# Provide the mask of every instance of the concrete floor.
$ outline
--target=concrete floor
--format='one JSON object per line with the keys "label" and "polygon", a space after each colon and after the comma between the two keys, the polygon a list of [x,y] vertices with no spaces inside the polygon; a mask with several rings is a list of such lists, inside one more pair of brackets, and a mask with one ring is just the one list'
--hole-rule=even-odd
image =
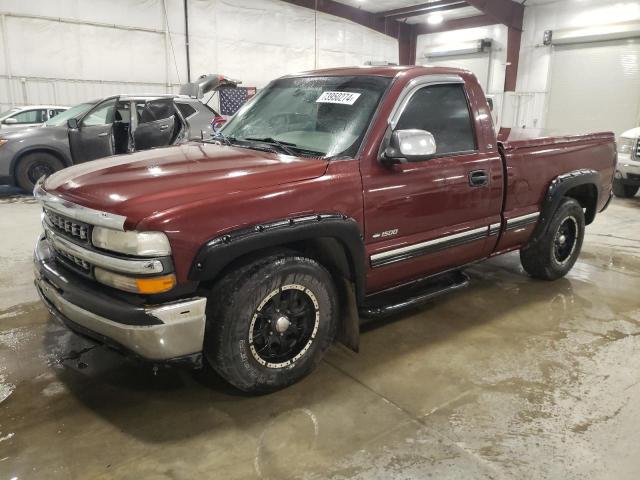
{"label": "concrete floor", "polygon": [[411,479],[640,479],[640,199],[618,200],[589,228],[581,258],[568,277],[552,283],[533,281],[523,274],[516,253],[471,268],[472,283],[469,289],[441,298],[419,312],[364,326],[360,355],[335,347],[313,375],[287,390],[259,398],[242,396],[211,374],[162,369],[155,377],[150,368],[128,362],[104,347],[93,345],[50,321],[32,286],[31,249],[39,229],[39,210],[31,198],[0,198],[0,479],[192,479],[196,478]]}

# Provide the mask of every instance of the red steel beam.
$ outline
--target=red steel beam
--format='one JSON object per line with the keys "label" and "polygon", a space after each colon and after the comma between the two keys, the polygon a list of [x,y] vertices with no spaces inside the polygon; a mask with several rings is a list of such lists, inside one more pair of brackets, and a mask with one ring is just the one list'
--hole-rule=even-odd
{"label": "red steel beam", "polygon": [[494,19],[487,15],[479,15],[477,16],[455,19],[450,20],[437,25],[421,24],[415,24],[416,35],[424,34],[428,34],[454,30],[492,25],[496,23]]}
{"label": "red steel beam", "polygon": [[505,92],[514,92],[516,89],[519,61],[519,57],[521,42],[522,31],[514,28],[509,28],[508,31],[507,56],[507,62],[505,74],[505,83],[504,88]]}
{"label": "red steel beam", "polygon": [[399,65],[415,65],[416,61],[416,51],[417,35],[415,25],[403,23],[401,23],[398,37],[399,49]]}
{"label": "red steel beam", "polygon": [[433,2],[425,3],[409,7],[400,8],[378,13],[377,15],[390,19],[406,18],[425,14],[433,12],[450,10],[462,8],[468,6],[467,0],[438,0]]}
{"label": "red steel beam", "polygon": [[347,5],[331,0],[280,0],[287,3],[307,8],[328,14],[349,20],[353,22],[387,35],[397,39],[399,34],[400,26],[399,22],[389,20],[367,11]]}

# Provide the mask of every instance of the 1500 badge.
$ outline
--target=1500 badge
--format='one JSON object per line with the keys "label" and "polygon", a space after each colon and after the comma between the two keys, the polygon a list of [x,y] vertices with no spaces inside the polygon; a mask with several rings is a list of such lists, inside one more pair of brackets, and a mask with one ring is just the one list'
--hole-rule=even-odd
{"label": "1500 badge", "polygon": [[373,234],[371,237],[375,239],[389,237],[394,236],[398,234],[398,229],[391,229],[393,230],[389,230]]}

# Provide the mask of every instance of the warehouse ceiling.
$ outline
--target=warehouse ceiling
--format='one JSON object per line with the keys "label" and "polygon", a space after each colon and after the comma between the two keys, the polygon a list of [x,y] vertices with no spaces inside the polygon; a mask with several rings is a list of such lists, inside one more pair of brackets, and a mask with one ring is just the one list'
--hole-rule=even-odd
{"label": "warehouse ceiling", "polygon": [[[424,6],[430,3],[445,7],[442,9],[436,9],[443,21],[462,18],[472,17],[482,15],[481,11],[471,6],[465,4],[465,0],[447,0],[446,2],[442,0],[425,0],[421,1],[417,0],[337,0],[341,3],[373,13],[377,13],[382,14],[419,5]],[[404,17],[394,15],[393,19],[404,21],[411,24],[418,24],[427,22],[429,15],[429,11],[423,14]],[[529,5],[535,5],[557,1],[558,0],[513,0],[518,3]]]}

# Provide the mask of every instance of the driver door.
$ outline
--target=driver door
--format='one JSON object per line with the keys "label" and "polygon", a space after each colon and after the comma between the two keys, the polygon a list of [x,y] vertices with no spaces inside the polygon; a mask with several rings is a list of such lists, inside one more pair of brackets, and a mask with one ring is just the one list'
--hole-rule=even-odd
{"label": "driver door", "polygon": [[117,99],[113,98],[105,101],[99,104],[83,117],[77,129],[69,129],[69,135],[70,145],[74,163],[80,163],[108,156],[113,155],[114,151],[113,132],[113,124]]}
{"label": "driver door", "polygon": [[395,130],[417,129],[430,132],[435,138],[437,153],[427,160],[385,166],[374,160],[363,174],[365,202],[366,242],[372,268],[368,280],[369,289],[375,291],[393,286],[412,278],[418,278],[460,266],[488,256],[496,240],[489,241],[490,225],[499,224],[502,198],[502,163],[496,151],[480,151],[471,112],[463,83],[431,83],[415,91],[399,114]]}

